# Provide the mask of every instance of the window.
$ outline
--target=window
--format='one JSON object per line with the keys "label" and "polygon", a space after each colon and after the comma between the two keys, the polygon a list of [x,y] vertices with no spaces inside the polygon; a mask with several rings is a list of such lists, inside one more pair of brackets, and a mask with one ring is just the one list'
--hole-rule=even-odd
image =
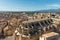
{"label": "window", "polygon": [[31,23],[32,26],[35,26],[34,23]]}
{"label": "window", "polygon": [[36,21],[35,26],[40,26],[39,22],[37,22]]}
{"label": "window", "polygon": [[25,28],[28,28],[28,25],[25,25]]}
{"label": "window", "polygon": [[46,26],[42,21],[40,22],[42,26]]}
{"label": "window", "polygon": [[28,24],[29,28],[32,28],[31,24]]}
{"label": "window", "polygon": [[48,20],[46,20],[49,22],[50,25],[52,23]]}
{"label": "window", "polygon": [[50,19],[51,22],[54,22],[52,21],[54,20]]}
{"label": "window", "polygon": [[50,25],[46,22],[48,21],[44,21],[46,25]]}

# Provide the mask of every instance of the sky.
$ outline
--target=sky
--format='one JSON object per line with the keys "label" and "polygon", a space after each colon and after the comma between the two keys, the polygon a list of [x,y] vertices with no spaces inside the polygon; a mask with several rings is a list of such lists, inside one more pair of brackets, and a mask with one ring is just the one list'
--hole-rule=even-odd
{"label": "sky", "polygon": [[52,9],[56,9],[60,8],[60,0],[0,0],[0,11],[34,11],[41,10]]}

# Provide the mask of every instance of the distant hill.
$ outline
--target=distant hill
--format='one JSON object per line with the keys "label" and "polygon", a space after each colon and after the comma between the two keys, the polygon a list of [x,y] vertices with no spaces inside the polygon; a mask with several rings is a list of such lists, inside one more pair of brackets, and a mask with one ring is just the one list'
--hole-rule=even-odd
{"label": "distant hill", "polygon": [[35,11],[38,12],[60,12],[60,9],[47,9],[49,10],[45,10]]}
{"label": "distant hill", "polygon": [[42,10],[30,11],[0,11],[0,13],[24,13],[24,12],[28,14],[32,14],[38,12],[36,13],[41,13],[52,12],[52,13],[55,12],[59,12],[60,14],[60,8],[58,9],[54,9]]}

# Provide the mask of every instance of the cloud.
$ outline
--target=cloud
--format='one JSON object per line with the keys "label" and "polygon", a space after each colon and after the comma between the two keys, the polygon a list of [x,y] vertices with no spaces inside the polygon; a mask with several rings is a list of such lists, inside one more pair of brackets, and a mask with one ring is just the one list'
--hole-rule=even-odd
{"label": "cloud", "polygon": [[47,5],[47,7],[52,8],[60,8],[60,4],[50,4],[52,5]]}

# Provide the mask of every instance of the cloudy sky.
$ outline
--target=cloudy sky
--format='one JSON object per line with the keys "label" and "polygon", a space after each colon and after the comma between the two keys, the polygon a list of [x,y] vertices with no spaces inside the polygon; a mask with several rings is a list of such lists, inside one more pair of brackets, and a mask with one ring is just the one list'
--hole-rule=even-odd
{"label": "cloudy sky", "polygon": [[56,9],[60,8],[60,0],[0,0],[0,11],[34,11],[39,10],[52,9]]}

